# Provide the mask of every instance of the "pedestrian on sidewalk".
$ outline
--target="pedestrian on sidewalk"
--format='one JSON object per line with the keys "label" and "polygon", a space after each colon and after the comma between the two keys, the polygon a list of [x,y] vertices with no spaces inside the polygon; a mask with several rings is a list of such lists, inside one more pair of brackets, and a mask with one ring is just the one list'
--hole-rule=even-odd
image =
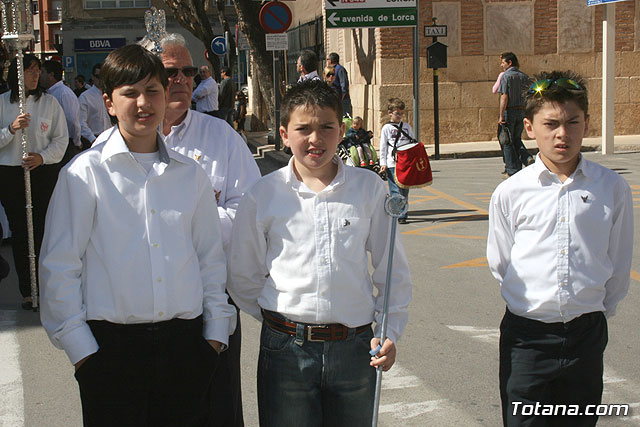
{"label": "pedestrian on sidewalk", "polygon": [[[371,427],[377,366],[389,371],[395,360],[396,343],[407,323],[411,289],[409,269],[399,235],[390,242],[391,218],[383,209],[387,195],[383,182],[374,174],[362,169],[344,166],[335,153],[344,132],[341,102],[335,91],[322,81],[311,80],[292,86],[283,99],[280,133],[285,144],[291,147],[293,155],[287,166],[264,177],[244,195],[234,223],[229,261],[229,291],[240,308],[262,322],[258,368],[258,399],[260,427],[295,427],[313,425],[344,427]],[[374,358],[368,352],[379,344],[388,256],[393,244],[395,249],[389,306],[388,338]],[[370,324],[376,320],[375,335]],[[369,273],[369,254],[373,273]]]}
{"label": "pedestrian on sidewalk", "polygon": [[600,405],[603,388],[603,354],[608,340],[607,319],[614,315],[618,304],[628,293],[633,246],[633,206],[630,187],[620,175],[583,157],[580,153],[583,138],[588,128],[588,98],[584,80],[573,72],[554,72],[537,75],[537,80],[526,93],[524,126],[529,136],[536,139],[539,150],[535,163],[500,184],[493,193],[490,204],[487,256],[491,271],[500,284],[507,307],[500,326],[500,388],[504,426],[511,427],[527,425],[596,426],[597,415],[571,416],[546,416],[526,408],[539,404],[557,409],[573,407],[576,415],[585,413],[587,405]]}
{"label": "pedestrian on sidewalk", "polygon": [[497,92],[500,93],[500,102],[499,107],[500,111],[498,123],[502,125],[506,126],[511,136],[511,143],[504,146],[503,151],[507,174],[511,177],[522,168],[522,164],[526,166],[534,162],[534,158],[525,148],[521,138],[524,129],[523,125],[524,113],[524,98],[523,94],[527,89],[530,84],[530,78],[526,74],[519,70],[519,63],[515,54],[511,52],[506,52],[501,55],[501,61],[500,65],[504,73],[502,76]]}

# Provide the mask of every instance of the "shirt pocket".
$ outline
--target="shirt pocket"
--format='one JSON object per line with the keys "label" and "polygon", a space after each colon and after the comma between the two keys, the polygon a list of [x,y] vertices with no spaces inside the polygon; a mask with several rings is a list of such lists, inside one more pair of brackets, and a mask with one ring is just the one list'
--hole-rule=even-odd
{"label": "shirt pocket", "polygon": [[371,218],[353,217],[345,217],[338,219],[336,226],[338,231],[336,243],[337,247],[337,253],[341,258],[356,262],[360,262],[366,259],[366,244],[369,234]]}

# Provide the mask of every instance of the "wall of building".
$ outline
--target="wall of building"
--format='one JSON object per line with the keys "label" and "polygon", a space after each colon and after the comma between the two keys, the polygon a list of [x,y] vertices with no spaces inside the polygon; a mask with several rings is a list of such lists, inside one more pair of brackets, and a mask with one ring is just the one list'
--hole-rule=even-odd
{"label": "wall of building", "polygon": [[[516,52],[523,71],[531,75],[543,70],[571,69],[582,74],[588,81],[591,121],[590,136],[600,135],[601,122],[602,24],[603,6],[587,7],[585,0],[450,0],[446,1],[420,0],[420,138],[426,142],[433,142],[433,70],[426,68],[426,48],[433,40],[422,36],[422,27],[432,23],[432,17],[437,16],[439,24],[448,25],[448,37],[438,39],[448,46],[448,68],[439,70],[440,143],[476,141],[495,139],[498,116],[498,95],[492,94],[491,89],[499,73],[499,54],[504,51]],[[354,114],[365,116],[368,126],[378,135],[382,124],[387,121],[386,104],[388,97],[402,97],[407,105],[409,123],[413,121],[412,101],[413,91],[412,30],[407,28],[385,28],[372,30],[327,30],[326,52],[339,51],[350,76]],[[640,61],[640,0],[616,3],[615,103],[615,134],[640,134]]]}
{"label": "wall of building", "polygon": [[[88,79],[90,75],[90,65],[87,73],[87,64],[93,64],[104,59],[113,48],[118,47],[121,43],[128,44],[136,42],[146,35],[146,28],[144,22],[144,14],[148,8],[108,9],[84,9],[84,0],[64,0],[64,20],[63,27],[64,31],[63,56],[74,56],[75,66],[73,70],[65,72],[65,79],[71,85],[74,77],[81,72]],[[166,28],[168,33],[179,33],[184,36],[195,66],[207,65],[204,55],[205,48],[202,42],[179,24],[172,16],[170,10],[162,0],[152,0],[151,5],[164,10],[167,16]],[[88,50],[76,51],[75,44],[77,40],[93,40]],[[223,34],[222,28],[216,18],[211,20],[215,34]]]}

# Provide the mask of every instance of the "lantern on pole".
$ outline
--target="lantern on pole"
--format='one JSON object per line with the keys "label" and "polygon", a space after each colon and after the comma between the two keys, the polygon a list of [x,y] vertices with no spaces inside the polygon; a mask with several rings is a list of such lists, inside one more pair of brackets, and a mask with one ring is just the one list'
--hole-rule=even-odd
{"label": "lantern on pole", "polygon": [[161,46],[161,41],[166,35],[166,18],[164,10],[151,7],[151,9],[145,12],[145,24],[147,31],[145,38],[152,42],[153,46],[150,50],[156,55],[160,55],[163,50]]}
{"label": "lantern on pole", "polygon": [[[19,95],[19,114],[26,114],[26,93],[24,83],[24,75],[23,50],[29,47],[31,43],[35,39],[34,35],[30,0],[3,0],[0,4],[2,12],[2,26],[3,32],[2,39],[8,49],[16,58]],[[38,302],[38,294],[36,274],[35,248],[34,239],[32,205],[30,171],[24,167],[25,192],[27,227],[28,249],[32,303],[33,310],[37,312]],[[23,158],[28,156],[29,149],[27,132],[23,129],[19,129]]]}

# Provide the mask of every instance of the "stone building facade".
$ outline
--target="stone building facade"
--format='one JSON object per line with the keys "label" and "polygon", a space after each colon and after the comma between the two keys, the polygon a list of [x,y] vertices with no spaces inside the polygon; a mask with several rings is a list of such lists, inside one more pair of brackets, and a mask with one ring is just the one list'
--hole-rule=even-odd
{"label": "stone building facade", "polygon": [[[495,139],[498,116],[498,95],[492,94],[491,89],[500,71],[500,52],[513,51],[518,56],[521,70],[531,75],[543,70],[571,69],[583,75],[588,81],[591,121],[589,136],[601,134],[602,32],[603,6],[587,7],[586,0],[419,0],[420,25],[420,139],[433,144],[433,70],[426,68],[426,48],[433,40],[423,36],[422,26],[431,24],[433,16],[438,18],[437,24],[448,25],[448,36],[438,40],[448,45],[448,68],[439,70],[440,143],[479,141]],[[337,51],[349,73],[354,114],[364,116],[367,125],[377,136],[383,123],[387,121],[386,105],[388,98],[398,96],[406,101],[409,123],[413,123],[413,63],[412,28],[381,28],[359,30],[326,30],[325,52]],[[640,134],[640,0],[631,0],[616,3],[615,85],[615,134]]]}

